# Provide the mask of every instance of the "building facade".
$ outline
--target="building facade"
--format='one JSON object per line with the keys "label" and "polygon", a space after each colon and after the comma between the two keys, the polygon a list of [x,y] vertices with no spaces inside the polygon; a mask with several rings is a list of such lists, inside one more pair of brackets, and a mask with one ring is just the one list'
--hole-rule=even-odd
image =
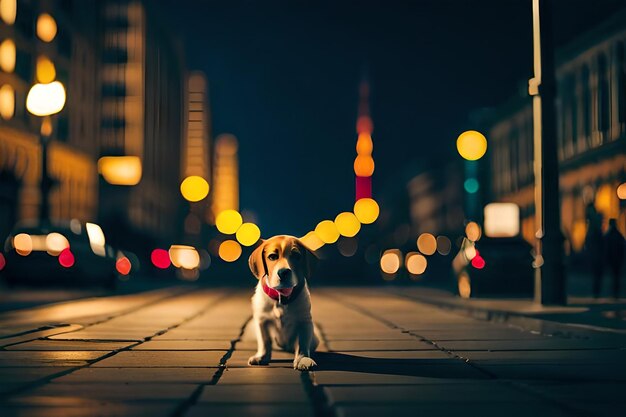
{"label": "building facade", "polygon": [[[557,93],[557,137],[560,174],[561,212],[562,229],[571,250],[577,252],[582,249],[586,232],[586,206],[592,203],[606,222],[615,217],[623,234],[626,223],[626,210],[618,198],[616,190],[626,179],[626,62],[624,57],[626,41],[626,11],[622,11],[598,27],[558,51],[556,63]],[[489,123],[488,136],[490,142],[491,200],[513,202],[520,206],[522,214],[522,234],[526,240],[533,243],[535,230],[534,220],[533,127],[531,98],[525,95],[521,95],[495,111]]]}

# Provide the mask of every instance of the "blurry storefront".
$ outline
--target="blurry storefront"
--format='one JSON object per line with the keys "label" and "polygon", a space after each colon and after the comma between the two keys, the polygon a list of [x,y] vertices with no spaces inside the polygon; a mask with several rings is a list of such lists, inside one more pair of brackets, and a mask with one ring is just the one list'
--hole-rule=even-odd
{"label": "blurry storefront", "polygon": [[[626,50],[626,11],[622,11],[598,27],[557,51],[557,136],[559,157],[562,229],[566,239],[568,250],[574,253],[582,250],[586,233],[586,207],[592,204],[602,216],[605,226],[610,218],[617,218],[621,233],[626,233],[626,206],[621,205],[617,193],[618,186],[626,180],[626,62],[624,57]],[[533,169],[533,129],[531,97],[521,90],[519,96],[494,111],[489,120],[488,137],[490,141],[491,201],[516,202],[521,208],[523,237],[530,242],[535,241]]]}

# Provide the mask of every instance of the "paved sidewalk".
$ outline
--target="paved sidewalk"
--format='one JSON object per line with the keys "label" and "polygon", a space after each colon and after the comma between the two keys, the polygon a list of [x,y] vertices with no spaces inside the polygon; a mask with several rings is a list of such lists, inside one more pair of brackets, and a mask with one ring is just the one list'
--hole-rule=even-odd
{"label": "paved sidewalk", "polygon": [[0,414],[10,416],[351,416],[452,416],[612,416],[626,411],[626,346],[623,335],[590,332],[561,335],[530,332],[505,324],[478,320],[379,289],[313,289],[314,318],[323,342],[316,357],[320,369],[306,374],[292,370],[292,355],[276,351],[269,367],[247,367],[247,358],[253,354],[256,344],[249,325],[251,291],[173,289],[132,295],[84,300],[0,315],[0,390]]}

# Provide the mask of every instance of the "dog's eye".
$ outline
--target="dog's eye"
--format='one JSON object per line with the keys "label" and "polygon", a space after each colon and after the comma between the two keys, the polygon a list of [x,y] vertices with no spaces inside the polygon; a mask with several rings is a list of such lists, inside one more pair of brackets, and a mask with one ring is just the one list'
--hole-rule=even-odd
{"label": "dog's eye", "polygon": [[301,258],[301,254],[298,252],[292,252],[291,254],[291,258],[295,260],[299,260]]}
{"label": "dog's eye", "polygon": [[268,259],[272,261],[274,261],[278,259],[278,255],[274,253],[272,253],[268,255]]}

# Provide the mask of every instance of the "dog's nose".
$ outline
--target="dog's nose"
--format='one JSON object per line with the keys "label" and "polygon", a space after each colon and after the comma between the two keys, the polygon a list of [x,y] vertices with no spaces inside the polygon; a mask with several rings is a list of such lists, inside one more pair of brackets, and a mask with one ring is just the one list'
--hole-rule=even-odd
{"label": "dog's nose", "polygon": [[277,271],[278,275],[281,280],[287,280],[291,277],[292,271],[291,269],[287,268],[282,268]]}

